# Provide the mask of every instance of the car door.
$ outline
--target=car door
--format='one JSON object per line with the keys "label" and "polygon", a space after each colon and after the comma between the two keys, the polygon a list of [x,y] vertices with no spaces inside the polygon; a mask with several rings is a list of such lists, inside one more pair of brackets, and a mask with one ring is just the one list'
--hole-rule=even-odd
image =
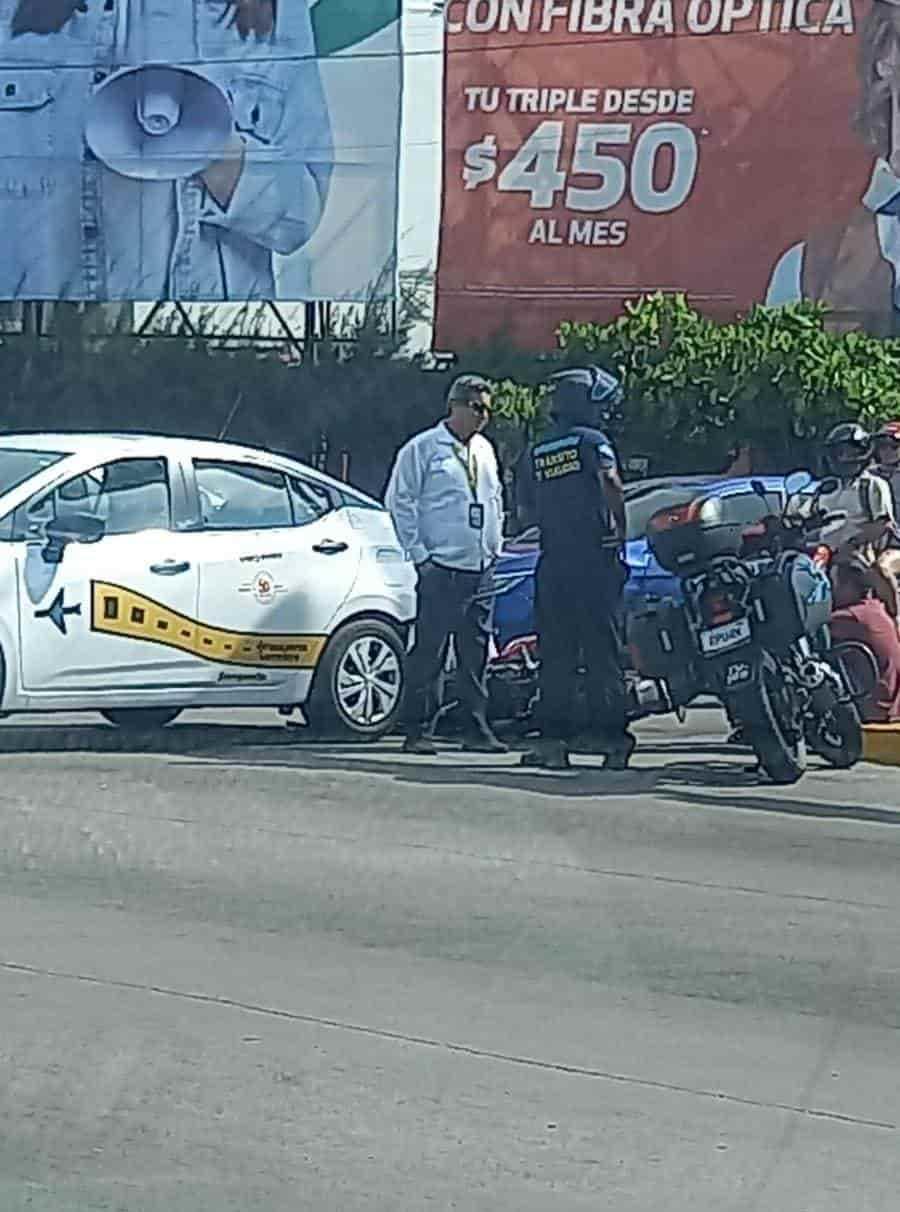
{"label": "car door", "polygon": [[273,687],[286,686],[289,699],[296,695],[298,672],[308,681],[324,647],[332,620],[356,582],[361,556],[360,538],[329,488],[310,478],[294,475],[260,461],[195,458],[192,469],[200,504],[202,551],[200,561],[198,618],[223,640],[209,646],[208,658],[217,667],[216,685],[225,690],[252,678],[269,693]]}
{"label": "car door", "polygon": [[[166,693],[173,687],[189,688],[197,682],[201,662],[193,653],[192,629],[199,581],[197,566],[183,548],[189,539],[172,529],[172,489],[167,458],[152,456],[112,460],[33,498],[17,509],[13,519],[19,613],[19,656],[22,687],[28,695],[70,698],[119,690]],[[64,547],[60,563],[47,562],[46,524],[74,514],[98,518],[103,524],[102,538],[94,542],[70,542]]]}

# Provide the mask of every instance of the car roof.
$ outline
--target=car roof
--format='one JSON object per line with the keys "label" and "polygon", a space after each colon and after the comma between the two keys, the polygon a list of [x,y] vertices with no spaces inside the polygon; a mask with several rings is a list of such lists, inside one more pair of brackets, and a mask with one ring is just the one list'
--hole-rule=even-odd
{"label": "car roof", "polygon": [[44,451],[72,455],[90,452],[101,460],[122,456],[140,454],[143,449],[152,448],[155,453],[178,457],[190,456],[212,459],[256,459],[260,457],[294,464],[312,477],[359,498],[363,502],[383,508],[379,502],[351,484],[347,484],[317,470],[291,454],[259,447],[201,438],[150,433],[61,432],[0,433],[0,449]]}
{"label": "car roof", "polygon": [[703,475],[670,476],[630,481],[624,487],[626,499],[630,496],[639,493],[648,493],[657,489],[699,488],[714,494],[730,491],[741,492],[753,492],[753,482],[761,482],[768,491],[783,490],[785,476],[763,475],[748,477],[726,477]]}

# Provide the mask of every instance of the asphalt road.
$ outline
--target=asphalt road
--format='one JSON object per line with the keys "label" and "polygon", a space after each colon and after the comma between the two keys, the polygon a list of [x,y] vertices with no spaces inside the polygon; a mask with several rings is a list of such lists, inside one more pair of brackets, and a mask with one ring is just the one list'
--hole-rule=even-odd
{"label": "asphalt road", "polygon": [[0,1209],[4,1212],[336,1212],[459,1209],[463,1212],[682,1212],[894,1212],[900,1205],[900,772],[865,765],[846,775],[817,768],[790,790],[761,785],[743,771],[745,759],[724,746],[718,717],[700,712],[685,729],[659,721],[645,727],[636,770],[606,775],[588,760],[577,777],[520,772],[512,759],[469,758],[449,750],[436,760],[404,759],[394,742],[364,750],[299,746],[293,729],[178,725],[151,741],[125,746],[111,728],[0,728]]}

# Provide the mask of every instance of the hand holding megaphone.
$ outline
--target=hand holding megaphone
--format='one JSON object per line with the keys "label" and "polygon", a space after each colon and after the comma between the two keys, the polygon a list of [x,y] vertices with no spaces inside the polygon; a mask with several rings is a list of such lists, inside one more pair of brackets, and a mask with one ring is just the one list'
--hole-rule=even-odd
{"label": "hand holding megaphone", "polygon": [[152,64],[120,70],[107,78],[92,95],[85,131],[86,142],[97,158],[120,175],[141,180],[171,181],[195,176],[226,156],[234,134],[234,117],[226,93],[204,75],[188,68]]}

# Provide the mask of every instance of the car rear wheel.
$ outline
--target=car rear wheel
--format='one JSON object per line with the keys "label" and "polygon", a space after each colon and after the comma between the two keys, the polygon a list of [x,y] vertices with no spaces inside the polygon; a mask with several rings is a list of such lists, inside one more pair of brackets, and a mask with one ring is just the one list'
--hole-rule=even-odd
{"label": "car rear wheel", "polygon": [[169,709],[157,708],[125,708],[104,710],[99,713],[110,723],[120,728],[136,731],[151,731],[161,729],[175,720],[181,713],[181,709],[173,708]]}
{"label": "car rear wheel", "polygon": [[404,647],[399,633],[387,623],[377,619],[355,621],[342,628],[331,640],[316,672],[309,700],[303,709],[314,735],[346,740],[375,741],[391,731],[399,719],[404,687]]}

